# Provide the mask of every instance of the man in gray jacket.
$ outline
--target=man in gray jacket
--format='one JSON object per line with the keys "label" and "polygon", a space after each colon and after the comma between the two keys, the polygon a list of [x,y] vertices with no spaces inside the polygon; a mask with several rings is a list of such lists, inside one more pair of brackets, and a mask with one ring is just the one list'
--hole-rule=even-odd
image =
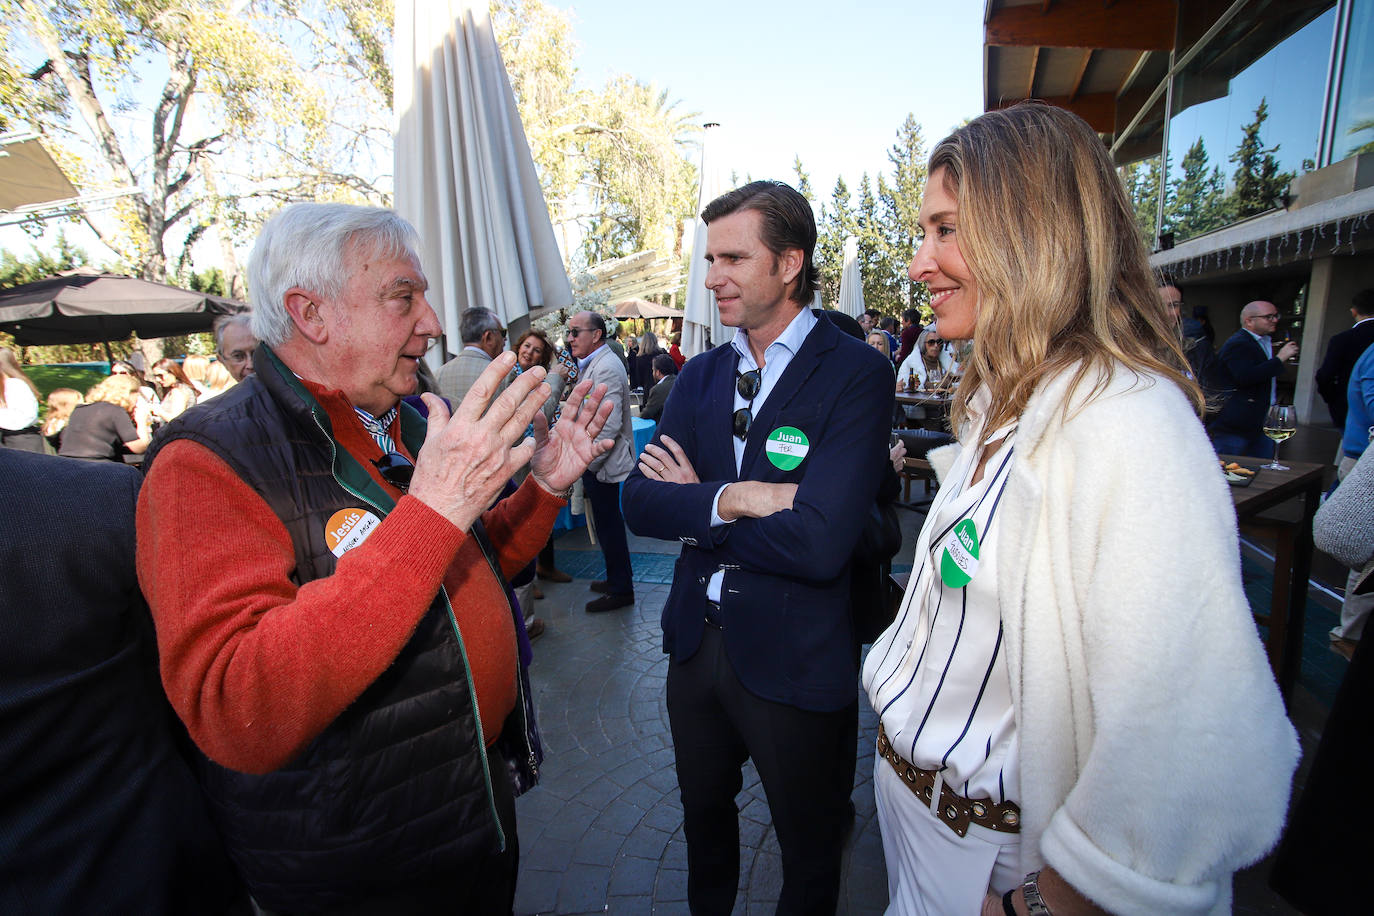
{"label": "man in gray jacket", "polygon": [[[495,312],[482,307],[464,309],[459,318],[459,334],[464,347],[456,356],[441,367],[437,376],[439,393],[456,408],[491,361],[504,351],[506,332]],[[496,391],[498,395],[509,383],[511,376],[506,377]]]}
{"label": "man in gray jacket", "polygon": [[623,364],[608,345],[606,320],[593,311],[581,311],[570,319],[567,331],[568,346],[573,357],[578,360],[578,379],[590,379],[594,385],[607,384],[606,397],[616,405],[603,428],[614,441],[610,451],[593,460],[582,477],[585,496],[592,509],[596,534],[606,563],[606,579],[594,581],[590,587],[603,596],[586,604],[586,612],[596,613],[634,605],[632,573],[626,532],[620,506],[620,483],[628,476],[634,465],[633,436],[628,377]]}

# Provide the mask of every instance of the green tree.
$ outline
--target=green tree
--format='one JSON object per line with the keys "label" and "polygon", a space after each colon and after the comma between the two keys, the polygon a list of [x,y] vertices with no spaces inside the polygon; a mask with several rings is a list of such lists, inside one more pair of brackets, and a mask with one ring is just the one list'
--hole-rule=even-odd
{"label": "green tree", "polygon": [[843,264],[843,248],[846,239],[857,232],[857,225],[848,187],[842,177],[837,177],[829,205],[822,205],[818,228],[818,237],[815,258],[820,277],[823,304],[834,304],[838,300]]}
{"label": "green tree", "polygon": [[583,215],[587,225],[582,251],[588,265],[651,248],[669,255],[676,250],[676,232],[681,220],[691,214],[697,171],[684,152],[695,137],[694,114],[679,113],[667,93],[623,75],[610,80],[604,90],[589,97],[579,128],[578,154],[583,161],[581,181],[588,205]]}
{"label": "green tree", "polygon": [[1237,166],[1233,174],[1233,190],[1229,203],[1230,216],[1239,219],[1274,209],[1276,200],[1294,177],[1294,173],[1281,171],[1275,155],[1280,145],[1265,148],[1260,137],[1261,128],[1268,115],[1266,99],[1262,98],[1255,112],[1254,120],[1242,128],[1242,141],[1228,159]]}
{"label": "green tree", "polygon": [[1180,240],[1192,237],[1222,226],[1226,222],[1224,181],[1219,166],[1209,169],[1209,160],[1203,139],[1199,137],[1189,148],[1181,163],[1182,175],[1170,182],[1171,192],[1165,214],[1166,231],[1174,231]]}
{"label": "green tree", "polygon": [[[120,199],[111,220],[87,219],[95,233],[143,278],[167,279],[175,250],[191,247],[211,225],[222,224],[227,235],[253,229],[257,210],[293,199],[362,199],[386,203],[386,196],[365,173],[381,147],[390,143],[390,70],[385,58],[391,27],[391,0],[151,0],[0,0],[3,18],[23,41],[8,41],[0,71],[0,91],[28,125],[49,138],[60,161],[83,192],[132,187],[137,192]],[[221,190],[213,179],[215,161],[230,163],[236,179]],[[120,119],[137,123],[131,130],[119,127]],[[181,277],[189,269],[184,260],[175,271]]]}
{"label": "green tree", "polygon": [[919,235],[918,217],[927,177],[926,163],[928,156],[921,126],[910,112],[897,132],[897,141],[889,148],[888,158],[893,168],[890,185],[881,174],[878,180],[878,196],[882,215],[881,232],[883,270],[888,279],[894,306],[883,311],[896,315],[907,308],[923,308],[928,298],[924,285],[910,282],[907,275],[907,267],[917,247]]}
{"label": "green tree", "polygon": [[41,251],[34,247],[30,257],[22,258],[7,250],[0,251],[0,289],[6,289],[48,278],[60,272],[88,265],[89,257],[85,251],[72,245],[64,233],[59,231],[53,251]]}
{"label": "green tree", "polygon": [[698,139],[697,114],[680,111],[668,93],[621,75],[611,77],[600,90],[577,89],[572,29],[567,13],[537,0],[497,0],[492,7],[494,27],[553,222],[571,254],[579,236],[582,248],[571,256],[574,268],[651,248],[669,256],[677,251],[679,222],[690,214],[695,201],[696,169],[689,155]]}
{"label": "green tree", "polygon": [[1137,225],[1148,247],[1154,248],[1160,188],[1160,156],[1154,156],[1144,160],[1133,162],[1119,168],[1118,172],[1134,210]]}
{"label": "green tree", "polygon": [[805,171],[799,155],[794,155],[793,171],[795,176],[795,189],[804,197],[814,205],[815,197],[809,174]]}

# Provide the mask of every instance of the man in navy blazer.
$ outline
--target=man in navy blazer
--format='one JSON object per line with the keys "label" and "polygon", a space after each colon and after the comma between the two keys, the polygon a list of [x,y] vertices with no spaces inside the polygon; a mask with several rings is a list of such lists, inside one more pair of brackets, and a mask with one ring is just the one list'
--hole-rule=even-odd
{"label": "man in navy blazer", "polygon": [[626,483],[623,502],[627,523],[638,534],[684,543],[662,619],[665,651],[671,655],[666,691],[688,842],[688,901],[693,913],[730,913],[738,884],[738,814],[735,806],[744,760],[752,757],[765,788],[784,863],[778,913],[835,912],[856,749],[857,705],[848,562],[882,477],[893,402],[892,367],[881,355],[809,311],[818,276],[811,259],[817,235],[809,203],[788,185],[760,180],[728,193],[706,207],[708,278],[724,325],[738,328],[734,341],[689,360],[675,383],[654,440]]}
{"label": "man in navy blazer", "polygon": [[135,575],[135,505],[142,478],[137,470],[115,462],[87,461],[0,448],[0,501],[7,509],[8,531],[0,546],[0,782],[0,913],[62,913],[215,914],[249,910],[184,751],[185,735],[161,689],[152,621]]}
{"label": "man in navy blazer", "polygon": [[1274,402],[1275,381],[1287,360],[1297,356],[1298,344],[1290,340],[1274,352],[1271,337],[1279,320],[1279,311],[1273,303],[1266,301],[1253,301],[1244,306],[1241,313],[1241,328],[1222,345],[1217,357],[1231,378],[1232,388],[1209,428],[1214,446],[1218,453],[1267,458],[1273,456],[1274,444],[1263,435],[1262,425],[1269,408]]}
{"label": "man in navy blazer", "polygon": [[1323,362],[1316,372],[1315,381],[1319,392],[1327,404],[1334,424],[1343,431],[1348,410],[1347,387],[1353,366],[1369,346],[1374,345],[1374,289],[1366,289],[1356,294],[1352,301],[1351,313],[1356,323],[1350,329],[1334,335],[1329,341]]}

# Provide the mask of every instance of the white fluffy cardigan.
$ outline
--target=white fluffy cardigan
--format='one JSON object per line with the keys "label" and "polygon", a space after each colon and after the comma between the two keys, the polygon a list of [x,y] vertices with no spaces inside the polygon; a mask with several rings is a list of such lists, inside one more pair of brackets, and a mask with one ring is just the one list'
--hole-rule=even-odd
{"label": "white fluffy cardigan", "polygon": [[[1161,377],[1139,377],[1122,369],[1095,395],[1090,381],[1080,385],[1066,416],[1067,374],[1043,382],[1019,420],[1014,467],[1003,497],[998,584],[1020,748],[1023,868],[1028,872],[1048,863],[1076,888],[1111,912],[1128,915],[1229,913],[1232,872],[1264,856],[1281,832],[1299,750],[1243,594],[1236,522],[1231,498],[1207,438],[1179,388]],[[931,456],[937,469],[950,467],[957,444]]]}

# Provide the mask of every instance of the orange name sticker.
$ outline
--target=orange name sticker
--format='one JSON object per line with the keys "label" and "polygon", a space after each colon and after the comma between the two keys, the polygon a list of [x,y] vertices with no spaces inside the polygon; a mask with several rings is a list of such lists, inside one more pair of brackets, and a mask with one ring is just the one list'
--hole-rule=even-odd
{"label": "orange name sticker", "polygon": [[380,519],[373,513],[361,508],[346,508],[338,511],[332,515],[327,524],[325,535],[327,545],[336,557],[341,557],[348,551],[362,543],[380,523]]}

